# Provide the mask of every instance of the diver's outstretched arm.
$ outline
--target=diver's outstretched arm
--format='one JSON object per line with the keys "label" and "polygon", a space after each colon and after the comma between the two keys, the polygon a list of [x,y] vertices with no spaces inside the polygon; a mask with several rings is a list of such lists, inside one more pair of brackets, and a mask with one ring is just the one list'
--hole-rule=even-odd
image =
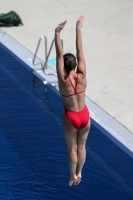
{"label": "diver's outstretched arm", "polygon": [[86,75],[86,65],[83,52],[82,45],[82,36],[81,29],[83,25],[84,20],[84,16],[82,14],[82,17],[81,15],[77,21],[76,26],[76,45],[77,55],[78,65],[77,72],[80,73],[82,73],[85,77]]}
{"label": "diver's outstretched arm", "polygon": [[62,45],[60,39],[60,32],[64,27],[67,21],[67,20],[63,22],[58,25],[55,30],[55,40],[56,56],[56,67],[57,73],[60,79],[61,78],[62,78],[64,74],[63,68],[64,64],[63,57],[63,50]]}

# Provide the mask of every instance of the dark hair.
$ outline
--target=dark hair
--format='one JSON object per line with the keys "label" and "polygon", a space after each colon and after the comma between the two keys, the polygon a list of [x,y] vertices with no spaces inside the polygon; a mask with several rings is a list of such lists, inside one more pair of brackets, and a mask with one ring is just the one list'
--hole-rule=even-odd
{"label": "dark hair", "polygon": [[75,69],[77,65],[76,61],[76,57],[72,54],[70,53],[65,54],[63,55],[64,61],[64,66],[66,71],[69,76],[70,72],[71,71]]}

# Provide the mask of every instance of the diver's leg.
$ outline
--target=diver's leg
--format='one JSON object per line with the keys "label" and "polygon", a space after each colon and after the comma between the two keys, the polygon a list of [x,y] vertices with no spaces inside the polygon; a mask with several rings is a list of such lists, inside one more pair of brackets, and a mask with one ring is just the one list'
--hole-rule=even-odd
{"label": "diver's leg", "polygon": [[75,184],[79,184],[82,176],[81,175],[82,169],[85,162],[86,156],[86,147],[85,149],[86,142],[90,127],[90,120],[88,124],[85,128],[83,128],[78,130],[77,137],[77,154],[78,158],[77,169],[76,173],[78,180],[79,181],[75,181]]}
{"label": "diver's leg", "polygon": [[69,185],[71,186],[73,184],[74,180],[78,179],[77,178],[76,174],[77,160],[77,129],[75,129],[66,116],[67,115],[64,115],[63,124],[63,129],[66,142],[68,150],[68,156],[70,171],[70,176]]}

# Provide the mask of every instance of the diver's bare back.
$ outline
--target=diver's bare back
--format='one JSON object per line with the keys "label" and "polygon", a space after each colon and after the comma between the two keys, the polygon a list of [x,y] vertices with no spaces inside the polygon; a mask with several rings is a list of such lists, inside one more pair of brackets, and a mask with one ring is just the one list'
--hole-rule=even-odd
{"label": "diver's bare back", "polygon": [[[71,110],[77,112],[83,109],[85,105],[85,88],[86,90],[87,82],[86,77],[82,76],[82,74],[80,73],[78,73],[78,79],[77,88],[77,92],[84,91],[83,93],[80,93],[75,95],[69,96],[69,95],[73,94],[73,89],[68,79],[68,78],[63,80],[59,80],[59,89],[61,94],[66,94],[66,96],[62,96],[62,98],[65,108],[68,108],[66,109]],[[72,82],[75,87],[76,83],[76,73],[72,76],[74,77],[70,77]],[[67,94],[68,96],[66,99]]]}

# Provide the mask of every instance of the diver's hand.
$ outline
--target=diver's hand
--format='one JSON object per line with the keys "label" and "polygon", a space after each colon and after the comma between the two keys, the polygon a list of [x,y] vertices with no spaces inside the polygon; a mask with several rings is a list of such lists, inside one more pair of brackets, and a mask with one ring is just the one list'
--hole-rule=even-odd
{"label": "diver's hand", "polygon": [[80,16],[78,20],[77,19],[76,28],[81,29],[83,25],[84,21],[84,16],[82,16],[84,15]]}
{"label": "diver's hand", "polygon": [[67,21],[66,19],[65,21],[61,23],[56,27],[55,32],[60,32],[64,27]]}

